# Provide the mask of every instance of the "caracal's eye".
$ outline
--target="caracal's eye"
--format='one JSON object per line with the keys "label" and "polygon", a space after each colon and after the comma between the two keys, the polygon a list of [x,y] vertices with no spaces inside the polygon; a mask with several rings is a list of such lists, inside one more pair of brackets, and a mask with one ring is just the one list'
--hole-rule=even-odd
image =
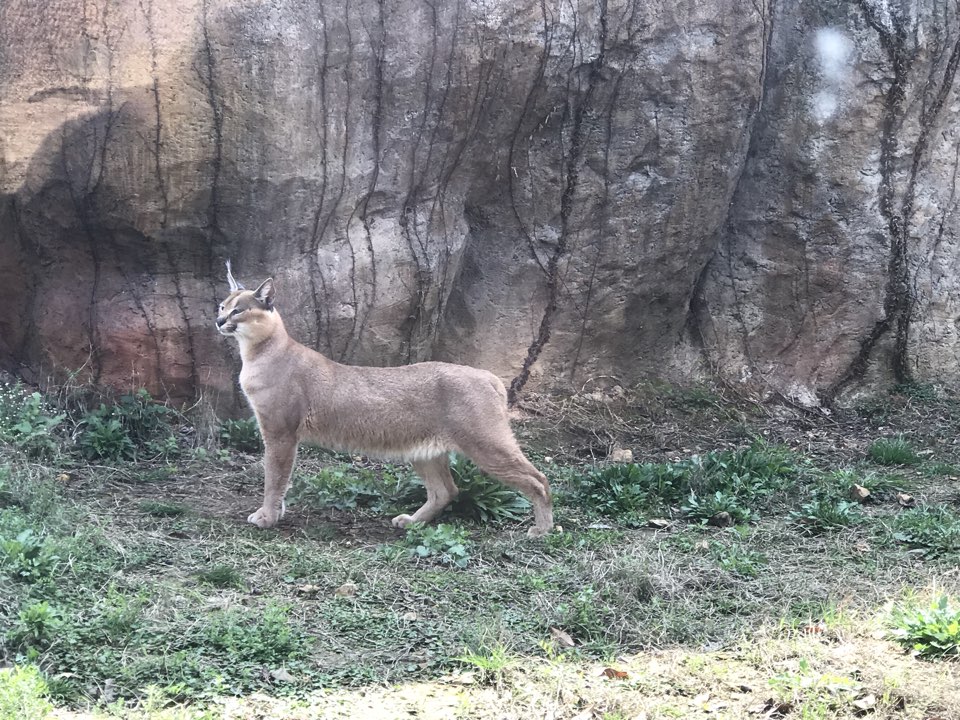
{"label": "caracal's eye", "polygon": [[218,312],[222,313],[224,309],[224,305],[221,303],[218,307]]}
{"label": "caracal's eye", "polygon": [[239,314],[244,311],[240,308],[234,308],[230,314],[232,316]]}

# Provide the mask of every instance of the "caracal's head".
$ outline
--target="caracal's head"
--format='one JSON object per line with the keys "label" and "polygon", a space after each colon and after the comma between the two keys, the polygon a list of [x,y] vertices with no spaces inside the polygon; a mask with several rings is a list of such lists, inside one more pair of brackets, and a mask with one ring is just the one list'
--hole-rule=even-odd
{"label": "caracal's head", "polygon": [[275,331],[279,318],[273,304],[275,291],[272,279],[267,279],[255,290],[247,290],[234,279],[229,260],[227,266],[227,276],[231,292],[218,307],[217,326],[221,334],[235,337],[239,340],[256,342],[265,339]]}

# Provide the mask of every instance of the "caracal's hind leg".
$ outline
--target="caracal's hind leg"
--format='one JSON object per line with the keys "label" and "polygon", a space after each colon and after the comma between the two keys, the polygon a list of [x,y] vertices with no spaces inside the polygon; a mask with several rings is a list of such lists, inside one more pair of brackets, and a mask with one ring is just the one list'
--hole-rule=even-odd
{"label": "caracal's hind leg", "polygon": [[443,455],[424,461],[416,461],[412,463],[414,469],[423,480],[427,493],[427,499],[423,506],[412,515],[403,514],[393,518],[392,523],[395,527],[402,528],[414,522],[429,522],[441,513],[459,493],[453,481],[450,471],[448,455]]}
{"label": "caracal's hind leg", "polygon": [[481,440],[461,449],[480,469],[522,493],[531,501],[534,515],[534,526],[529,529],[527,534],[531,537],[540,537],[550,532],[553,528],[552,499],[548,480],[525,456],[511,436],[510,442],[498,442],[494,440]]}
{"label": "caracal's hind leg", "polygon": [[289,487],[291,475],[297,451],[297,441],[285,441],[269,440],[265,439],[264,470],[265,474],[264,497],[263,506],[247,518],[249,522],[261,528],[273,527],[283,515],[285,510],[284,497]]}

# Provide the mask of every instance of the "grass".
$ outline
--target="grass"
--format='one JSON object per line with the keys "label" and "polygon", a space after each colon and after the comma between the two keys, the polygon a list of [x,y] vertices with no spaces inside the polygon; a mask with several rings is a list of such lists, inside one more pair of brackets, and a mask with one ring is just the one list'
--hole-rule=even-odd
{"label": "grass", "polygon": [[30,718],[42,718],[52,711],[54,707],[46,700],[48,693],[47,684],[41,672],[33,665],[26,665],[19,667],[0,669],[0,717],[4,720],[26,720]]}
{"label": "grass", "polygon": [[945,505],[936,507],[923,507],[905,511],[895,517],[892,523],[894,539],[922,551],[931,556],[960,554],[960,514]]}
{"label": "grass", "polygon": [[[956,575],[951,573],[960,525],[942,480],[913,470],[908,483],[920,507],[904,510],[896,497],[908,484],[899,472],[858,465],[864,446],[844,457],[790,449],[776,439],[734,446],[728,441],[627,465],[584,464],[567,455],[538,460],[554,481],[560,531],[534,542],[524,537],[530,508],[464,461],[453,465],[467,500],[435,524],[392,529],[389,514],[408,511],[422,500],[422,489],[408,469],[307,451],[302,456],[287,518],[274,530],[260,531],[243,522],[260,494],[259,458],[240,445],[248,426],[230,430],[237,443],[159,453],[166,431],[150,422],[183,423],[180,415],[138,410],[147,400],[133,398],[126,412],[144,426],[142,435],[128,434],[137,452],[89,464],[66,436],[49,455],[34,455],[11,441],[0,447],[0,663],[0,703],[0,719],[8,706],[40,718],[48,704],[84,717],[187,718],[237,717],[526,717],[762,717],[781,704],[794,717],[850,718],[865,710],[878,719],[960,716],[960,695],[939,650],[925,663],[878,634],[891,625],[890,598],[960,596]],[[908,629],[913,645],[950,641],[955,601],[944,607],[903,602],[898,627]],[[719,399],[681,404],[682,413],[710,413]],[[854,483],[872,491],[862,504],[848,496]],[[725,409],[739,439],[746,418]],[[939,450],[929,463],[951,464],[948,452]],[[734,527],[711,522],[725,512]]]}
{"label": "grass", "polygon": [[138,505],[138,509],[143,513],[157,517],[175,517],[186,514],[190,511],[182,505],[161,500],[144,499]]}
{"label": "grass", "polygon": [[598,516],[613,518],[626,526],[640,527],[652,518],[682,516],[708,522],[723,514],[727,521],[718,524],[741,524],[754,520],[758,512],[768,508],[770,499],[793,488],[801,474],[801,462],[787,450],[758,440],[741,450],[716,451],[667,463],[623,464],[592,468],[577,479],[577,500]]}
{"label": "grass", "polygon": [[231,566],[216,564],[207,569],[202,570],[197,573],[197,579],[201,582],[217,588],[228,588],[243,589],[245,585],[243,574]]}
{"label": "grass", "polygon": [[813,534],[831,531],[852,526],[864,522],[864,516],[859,503],[843,500],[839,500],[832,498],[816,498],[801,506],[800,510],[791,512],[791,519],[803,532]]}
{"label": "grass", "polygon": [[921,459],[911,443],[901,436],[896,438],[888,439],[878,439],[871,444],[868,450],[868,456],[876,463],[887,466],[910,466],[919,464]]}

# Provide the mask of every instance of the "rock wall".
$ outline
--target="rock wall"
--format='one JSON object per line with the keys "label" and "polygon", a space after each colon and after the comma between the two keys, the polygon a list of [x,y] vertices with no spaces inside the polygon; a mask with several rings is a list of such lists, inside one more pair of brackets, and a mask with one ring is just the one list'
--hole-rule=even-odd
{"label": "rock wall", "polygon": [[766,0],[539,2],[496,0],[306,1],[7,0],[0,4],[0,302],[0,363],[40,382],[72,372],[82,380],[120,387],[142,386],[180,400],[202,393],[225,410],[237,404],[235,348],[212,329],[216,304],[226,291],[222,262],[228,257],[247,285],[273,274],[279,289],[278,304],[293,335],[338,360],[370,365],[441,359],[487,367],[520,391],[657,377],[676,379],[712,375],[815,405],[869,381],[960,378],[957,167],[960,162],[960,1],[791,3]]}

